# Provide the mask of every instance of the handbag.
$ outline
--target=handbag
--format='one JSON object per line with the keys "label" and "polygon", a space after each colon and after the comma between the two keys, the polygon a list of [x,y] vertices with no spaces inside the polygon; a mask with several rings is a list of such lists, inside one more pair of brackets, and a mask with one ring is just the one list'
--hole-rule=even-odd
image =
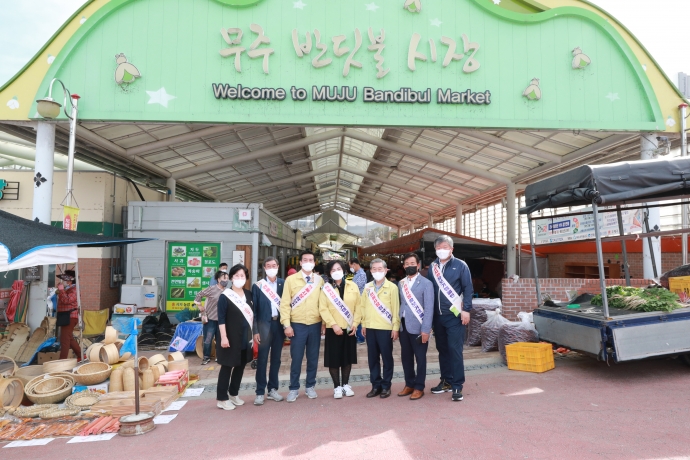
{"label": "handbag", "polygon": [[71,314],[71,312],[76,310],[68,310],[70,311],[58,312],[57,311],[56,320],[56,325],[57,327],[66,326],[70,324]]}

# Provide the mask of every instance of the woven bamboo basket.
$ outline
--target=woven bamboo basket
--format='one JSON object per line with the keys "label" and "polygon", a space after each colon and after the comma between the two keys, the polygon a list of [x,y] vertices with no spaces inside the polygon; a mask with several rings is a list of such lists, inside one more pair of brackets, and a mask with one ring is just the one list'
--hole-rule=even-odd
{"label": "woven bamboo basket", "polygon": [[14,378],[4,379],[6,378],[0,378],[0,397],[1,407],[6,408],[16,408],[20,406],[24,395],[24,386],[21,380]]}
{"label": "woven bamboo basket", "polygon": [[81,385],[95,385],[103,382],[109,378],[112,371],[112,367],[105,363],[89,363],[81,366],[77,369],[74,375],[74,380]]}
{"label": "woven bamboo basket", "polygon": [[123,375],[123,391],[135,391],[135,380],[136,376],[133,368],[125,368]]}
{"label": "woven bamboo basket", "polygon": [[115,344],[110,344],[103,346],[100,350],[100,361],[111,365],[116,364],[119,360],[119,352]]}
{"label": "woven bamboo basket", "polygon": [[132,356],[133,355],[129,352],[126,352],[120,357],[119,362],[124,362],[129,360]]}
{"label": "woven bamboo basket", "polygon": [[94,343],[89,349],[87,353],[87,356],[90,362],[100,362],[100,351],[104,345],[103,343]]}
{"label": "woven bamboo basket", "polygon": [[118,392],[123,391],[123,377],[124,369],[120,367],[121,368],[114,369],[110,375],[110,379],[109,392]]}
{"label": "woven bamboo basket", "polygon": [[32,392],[32,389],[25,393],[28,399],[35,404],[52,404],[59,403],[65,400],[71,393],[74,385],[74,380],[70,380],[65,388],[52,393],[38,395]]}
{"label": "woven bamboo basket", "polygon": [[37,376],[44,374],[43,365],[32,365],[30,366],[21,367],[15,372],[14,377],[20,379],[24,385],[27,385],[30,380]]}
{"label": "woven bamboo basket", "polygon": [[152,365],[158,364],[158,363],[167,361],[165,357],[161,354],[156,354],[148,358],[149,364]]}
{"label": "woven bamboo basket", "polygon": [[39,414],[40,419],[52,419],[64,417],[69,416],[76,416],[81,412],[81,408],[64,408],[66,409],[48,410]]}
{"label": "woven bamboo basket", "polygon": [[138,366],[139,372],[143,372],[149,369],[150,369],[150,364],[148,358],[147,358],[143,356],[138,358]]}
{"label": "woven bamboo basket", "polygon": [[47,362],[43,364],[43,369],[45,373],[52,373],[68,371],[72,371],[73,368],[77,366],[77,361],[76,357],[71,359],[64,359]]}
{"label": "woven bamboo basket", "polygon": [[11,357],[3,355],[0,355],[0,377],[4,377],[8,378],[13,376],[18,368],[15,361]]}
{"label": "woven bamboo basket", "polygon": [[100,400],[99,395],[95,393],[87,391],[83,391],[81,392],[72,394],[66,399],[65,403],[67,407],[76,408],[80,410],[89,410],[93,405],[97,404]]}
{"label": "woven bamboo basket", "polygon": [[168,369],[168,371],[187,370],[189,369],[188,359],[183,359],[181,360],[169,362]]}
{"label": "woven bamboo basket", "polygon": [[158,380],[160,376],[160,370],[158,366],[157,365],[155,366],[151,366],[150,370],[151,370],[153,378],[153,384],[155,384]]}
{"label": "woven bamboo basket", "polygon": [[127,368],[134,368],[134,360],[133,358],[121,363],[120,367],[124,369]]}
{"label": "woven bamboo basket", "polygon": [[143,372],[142,377],[142,389],[145,390],[149,389],[149,388],[153,387],[154,381],[153,371],[150,369],[148,369]]}
{"label": "woven bamboo basket", "polygon": [[176,361],[180,361],[185,359],[185,357],[183,353],[179,352],[173,352],[169,354],[167,360],[169,361],[167,362]]}
{"label": "woven bamboo basket", "polygon": [[51,377],[41,381],[34,385],[30,388],[31,392],[36,395],[44,395],[53,393],[58,392],[62,390],[68,386],[70,382],[66,379],[61,377]]}
{"label": "woven bamboo basket", "polygon": [[13,415],[19,418],[28,418],[39,417],[40,413],[45,412],[49,410],[55,410],[60,408],[57,404],[41,404],[25,407],[21,407],[16,410]]}
{"label": "woven bamboo basket", "polygon": [[105,332],[105,337],[103,342],[107,345],[108,344],[112,344],[116,342],[118,336],[118,332],[115,328],[111,326],[107,326]]}

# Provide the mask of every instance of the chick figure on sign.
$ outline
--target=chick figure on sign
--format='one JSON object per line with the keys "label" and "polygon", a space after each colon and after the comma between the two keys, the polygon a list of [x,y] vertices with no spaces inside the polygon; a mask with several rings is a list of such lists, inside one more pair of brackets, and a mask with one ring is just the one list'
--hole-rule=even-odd
{"label": "chick figure on sign", "polygon": [[540,100],[542,96],[540,87],[539,86],[539,79],[534,78],[529,86],[523,91],[523,96],[528,98],[530,100]]}
{"label": "chick figure on sign", "polygon": [[572,63],[572,69],[583,69],[587,67],[587,66],[591,64],[591,59],[587,55],[582,52],[581,48],[577,47],[572,51],[574,57]]}
{"label": "chick figure on sign", "polygon": [[132,64],[128,62],[126,56],[122,53],[115,56],[116,62],[118,65],[115,72],[115,80],[118,85],[120,85],[123,83],[131,83],[137,78],[141,77],[139,70]]}
{"label": "chick figure on sign", "polygon": [[403,8],[409,11],[410,12],[416,13],[420,13],[422,8],[421,1],[422,0],[405,0],[405,2]]}

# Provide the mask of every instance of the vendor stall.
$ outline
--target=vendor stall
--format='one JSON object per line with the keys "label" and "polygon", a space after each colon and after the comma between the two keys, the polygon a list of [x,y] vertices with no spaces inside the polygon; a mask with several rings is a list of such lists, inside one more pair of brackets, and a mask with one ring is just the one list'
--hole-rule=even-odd
{"label": "vendor stall", "polygon": [[[627,266],[625,240],[644,238],[649,239],[664,235],[690,232],[688,228],[666,231],[651,231],[644,222],[642,234],[627,234],[623,224],[623,212],[643,210],[643,223],[649,208],[666,205],[662,202],[681,197],[690,193],[686,175],[690,175],[690,158],[678,158],[619,163],[606,165],[582,166],[528,186],[525,191],[528,204],[518,212],[528,215],[529,233],[533,256],[538,307],[534,312],[534,322],[542,339],[591,354],[602,360],[624,361],[690,352],[690,309],[688,304],[682,304],[677,296],[662,288],[634,289],[627,270],[626,288],[611,287],[622,282],[606,281],[602,245],[603,241],[620,241],[624,266]],[[592,207],[577,212],[558,215],[552,220],[559,221],[574,215],[583,216],[582,223],[591,216],[593,234],[597,249],[599,281],[598,297],[586,296],[563,303],[549,301],[543,297],[534,255],[535,243],[532,214],[546,208],[561,208],[588,205]],[[613,212],[617,218],[618,231],[602,235],[603,222],[602,215],[604,211]],[[640,204],[645,201],[660,201],[653,204]]]}

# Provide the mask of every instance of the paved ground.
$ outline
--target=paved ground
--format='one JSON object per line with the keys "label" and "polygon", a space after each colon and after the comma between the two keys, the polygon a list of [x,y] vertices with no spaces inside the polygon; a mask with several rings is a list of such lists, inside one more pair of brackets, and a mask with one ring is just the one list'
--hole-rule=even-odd
{"label": "paved ground", "polygon": [[[385,400],[364,398],[369,384],[355,385],[356,397],[334,401],[331,389],[318,390],[319,399],[309,400],[302,394],[294,404],[269,402],[260,408],[249,403],[229,413],[216,409],[214,399],[191,398],[174,421],[138,438],[115,438],[110,441],[85,444],[66,444],[66,440],[58,439],[46,446],[2,449],[2,459],[51,458],[89,459],[112,458],[190,459],[357,458],[391,458],[554,459],[623,458],[627,459],[690,458],[687,429],[690,421],[690,393],[687,389],[690,369],[675,360],[658,360],[608,366],[589,359],[576,356],[558,360],[556,369],[541,375],[510,371],[503,366],[468,371],[464,402],[452,403],[449,395],[426,395],[422,400],[414,402],[394,396]],[[398,382],[392,387],[398,392],[403,384]]]}

